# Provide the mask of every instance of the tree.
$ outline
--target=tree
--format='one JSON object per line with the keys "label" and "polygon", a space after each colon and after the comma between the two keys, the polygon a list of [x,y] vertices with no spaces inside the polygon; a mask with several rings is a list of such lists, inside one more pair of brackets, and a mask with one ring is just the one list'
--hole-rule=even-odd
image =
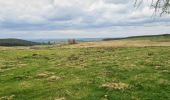
{"label": "tree", "polygon": [[[160,13],[160,15],[166,14],[170,14],[170,0],[150,0],[152,1],[151,4],[151,8],[152,6],[155,10],[155,13]],[[143,2],[145,0],[136,0],[135,2],[135,6],[140,6]]]}
{"label": "tree", "polygon": [[47,44],[50,45],[51,45],[51,42],[49,40]]}

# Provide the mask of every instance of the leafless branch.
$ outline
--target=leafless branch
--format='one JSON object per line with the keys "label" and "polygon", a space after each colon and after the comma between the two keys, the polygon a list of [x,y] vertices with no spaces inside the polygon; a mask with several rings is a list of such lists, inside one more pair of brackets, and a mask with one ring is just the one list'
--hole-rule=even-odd
{"label": "leafless branch", "polygon": [[[159,13],[162,17],[163,14],[170,14],[170,0],[152,0],[151,4],[151,8],[152,6],[155,10],[155,13]],[[137,7],[141,5],[143,1],[144,3],[144,0],[135,0],[135,6]],[[146,1],[147,0],[145,0],[145,1]]]}

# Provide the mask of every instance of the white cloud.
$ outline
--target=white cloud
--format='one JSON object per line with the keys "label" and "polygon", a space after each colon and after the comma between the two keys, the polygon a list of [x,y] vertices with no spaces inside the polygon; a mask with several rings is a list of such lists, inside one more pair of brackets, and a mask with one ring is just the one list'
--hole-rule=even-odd
{"label": "white cloud", "polygon": [[[130,0],[83,0],[85,1],[79,0],[24,0],[0,0],[0,29],[3,30],[11,31],[11,33],[21,31],[21,32],[26,31],[30,32],[31,31],[35,31],[31,33],[33,36],[36,32],[49,31],[54,31],[58,32],[68,30],[77,30],[77,32],[84,33],[88,34],[87,33],[89,29],[92,30],[103,29],[102,32],[111,27],[113,28],[116,27],[122,27],[120,28],[131,26],[141,26],[146,25],[157,26],[165,26],[169,25],[168,21],[170,20],[169,16],[159,18],[158,16],[155,21],[154,19],[153,21],[153,8],[148,7],[151,1],[151,0],[146,1],[142,6],[138,8],[134,8],[133,3],[134,5],[134,2]],[[95,32],[90,33],[96,35]],[[78,30],[83,30],[83,32],[82,31]],[[46,32],[49,33],[51,32]]]}

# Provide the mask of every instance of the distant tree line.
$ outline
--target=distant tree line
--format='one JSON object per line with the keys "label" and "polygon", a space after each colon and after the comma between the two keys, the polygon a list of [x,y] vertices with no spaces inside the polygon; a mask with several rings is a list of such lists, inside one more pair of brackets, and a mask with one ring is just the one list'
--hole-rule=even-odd
{"label": "distant tree line", "polygon": [[24,40],[18,39],[0,39],[0,46],[28,46],[39,45],[42,43],[38,43]]}

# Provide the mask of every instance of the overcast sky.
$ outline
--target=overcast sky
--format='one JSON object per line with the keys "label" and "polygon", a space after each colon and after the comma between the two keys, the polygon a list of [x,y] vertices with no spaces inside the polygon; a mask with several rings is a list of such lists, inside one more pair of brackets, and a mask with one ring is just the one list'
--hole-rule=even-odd
{"label": "overcast sky", "polygon": [[0,0],[0,38],[21,38],[25,39],[34,38],[86,38],[109,37],[117,37],[137,35],[162,34],[170,34],[170,16],[166,15],[162,17],[154,16],[153,10],[150,6],[150,0],[146,0],[139,8],[134,8],[134,0]]}

